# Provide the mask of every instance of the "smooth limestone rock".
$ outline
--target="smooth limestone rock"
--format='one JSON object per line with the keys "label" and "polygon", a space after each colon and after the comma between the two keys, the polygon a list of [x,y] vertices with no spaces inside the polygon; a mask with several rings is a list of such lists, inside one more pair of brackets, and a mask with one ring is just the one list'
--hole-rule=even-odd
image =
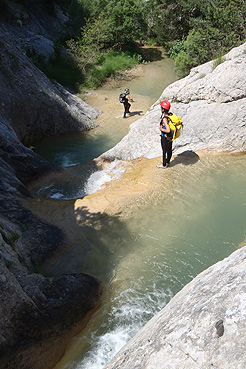
{"label": "smooth limestone rock", "polygon": [[238,152],[246,150],[246,72],[246,43],[234,49],[224,56],[225,61],[215,67],[215,61],[211,61],[205,64],[192,69],[188,76],[169,85],[163,92],[160,98],[145,115],[131,125],[129,133],[114,147],[101,155],[102,158],[112,160],[116,159],[131,160],[141,157],[152,158],[161,156],[160,133],[158,129],[160,118],[160,109],[159,102],[167,98],[171,103],[171,111],[177,114],[182,118],[184,126],[181,136],[173,142],[174,154],[178,154],[185,151],[208,150]]}
{"label": "smooth limestone rock", "polygon": [[233,253],[227,258],[217,263],[201,273],[187,285],[125,345],[122,349],[104,369],[179,369],[206,369],[210,368],[223,369],[228,368],[244,369],[246,362],[246,276],[246,246]]}

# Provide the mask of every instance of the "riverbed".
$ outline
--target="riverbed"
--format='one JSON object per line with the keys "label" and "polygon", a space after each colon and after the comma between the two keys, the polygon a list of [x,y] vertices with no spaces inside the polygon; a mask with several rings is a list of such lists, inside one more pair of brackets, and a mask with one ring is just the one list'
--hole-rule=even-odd
{"label": "riverbed", "polygon": [[[62,146],[60,160],[66,168],[69,185],[63,177],[56,177],[56,183],[51,179],[45,188],[39,190],[40,197],[31,201],[33,210],[63,228],[71,242],[70,248],[57,259],[50,261],[45,267],[54,275],[85,272],[96,276],[104,282],[104,294],[101,308],[93,316],[86,329],[74,338],[61,361],[56,365],[55,369],[102,369],[124,344],[186,284],[204,269],[227,256],[245,242],[246,226],[246,164],[245,155],[241,154],[184,153],[173,158],[171,166],[166,171],[158,170],[155,165],[160,163],[160,158],[150,159],[141,158],[132,162],[115,162],[99,171],[92,170],[89,177],[84,176],[89,161],[100,155],[100,151],[108,149],[127,133],[131,123],[145,112],[157,100],[165,86],[167,79],[159,81],[164,72],[159,65],[161,61],[141,66],[141,73],[129,73],[127,82],[110,80],[106,85],[95,91],[90,91],[84,99],[104,112],[98,119],[99,127],[88,134],[85,140],[86,144],[78,145],[79,149],[86,152],[93,142],[101,149],[81,159],[67,156],[66,145]],[[118,96],[124,87],[130,88],[132,97],[137,100],[132,111],[136,113],[124,120],[122,116],[123,108],[118,102]],[[143,97],[147,90],[148,81],[154,81],[153,76],[149,79],[151,68],[162,71],[158,76],[159,90],[156,96]],[[44,198],[52,193],[52,199]],[[156,92],[157,81],[152,91]],[[66,193],[62,192],[66,186]]]}

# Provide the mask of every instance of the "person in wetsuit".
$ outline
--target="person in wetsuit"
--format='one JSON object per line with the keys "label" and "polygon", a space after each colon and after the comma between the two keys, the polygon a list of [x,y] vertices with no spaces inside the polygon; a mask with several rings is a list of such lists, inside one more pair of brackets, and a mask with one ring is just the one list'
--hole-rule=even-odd
{"label": "person in wetsuit", "polygon": [[168,121],[168,114],[171,106],[169,102],[165,100],[160,103],[162,115],[161,114],[161,119],[159,125],[159,129],[161,132],[161,143],[163,154],[163,160],[161,165],[157,165],[157,168],[163,168],[163,169],[167,168],[170,162],[172,155],[172,135],[170,127]]}
{"label": "person in wetsuit", "polygon": [[123,105],[124,103],[124,111],[123,118],[126,118],[126,114],[130,114],[130,111],[129,110],[131,106],[130,102],[135,102],[134,100],[130,98],[130,91],[127,87],[125,90],[125,99]]}

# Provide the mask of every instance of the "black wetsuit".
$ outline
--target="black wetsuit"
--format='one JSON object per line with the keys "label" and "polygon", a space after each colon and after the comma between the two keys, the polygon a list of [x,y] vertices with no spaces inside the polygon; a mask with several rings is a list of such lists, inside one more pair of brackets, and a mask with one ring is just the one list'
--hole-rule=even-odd
{"label": "black wetsuit", "polygon": [[125,118],[127,113],[129,113],[129,108],[130,110],[131,105],[128,100],[129,99],[125,99],[124,104],[124,113],[123,117]]}
{"label": "black wetsuit", "polygon": [[169,165],[172,155],[172,141],[169,141],[165,136],[161,136],[161,143],[163,154],[163,164],[164,168],[167,164]]}
{"label": "black wetsuit", "polygon": [[[172,139],[173,133],[171,133],[171,132],[167,134],[163,132],[161,134],[161,143],[163,154],[163,166],[169,165],[172,155]],[[163,120],[165,118],[169,119],[168,118],[168,116],[163,116],[165,117],[161,118],[161,124]]]}

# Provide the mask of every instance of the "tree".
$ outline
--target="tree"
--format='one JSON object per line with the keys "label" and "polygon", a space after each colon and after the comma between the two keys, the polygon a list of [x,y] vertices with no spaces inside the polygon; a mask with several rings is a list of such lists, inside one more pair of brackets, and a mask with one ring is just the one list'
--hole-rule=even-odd
{"label": "tree", "polygon": [[101,51],[104,47],[109,37],[109,29],[108,22],[104,18],[100,17],[98,19],[88,20],[86,24],[82,29],[81,37],[77,40],[72,39],[67,42],[68,49],[70,53],[75,60],[82,73],[85,73],[86,67],[91,64],[97,61],[101,53]]}
{"label": "tree", "polygon": [[148,20],[149,30],[149,36],[155,38],[160,45],[167,47],[170,41],[181,39],[188,34],[189,30],[189,18],[186,14],[185,10],[180,2],[181,1],[167,0],[148,0],[145,4],[145,13]]}
{"label": "tree", "polygon": [[110,26],[111,36],[110,43],[120,50],[127,48],[131,44],[136,40],[143,38],[147,31],[147,24],[144,18],[143,9],[143,0],[109,0],[106,9],[106,16],[108,20]]}
{"label": "tree", "polygon": [[156,14],[152,11],[155,16],[153,24],[152,31],[156,33],[156,39],[163,45],[169,49],[169,53],[175,60],[175,66],[185,74],[188,73],[190,68],[217,57],[227,52],[233,47],[237,46],[245,40],[246,36],[246,2],[242,0],[202,0],[198,2],[195,0],[179,0],[175,1],[159,0],[149,0],[148,3],[155,4],[157,10]]}

